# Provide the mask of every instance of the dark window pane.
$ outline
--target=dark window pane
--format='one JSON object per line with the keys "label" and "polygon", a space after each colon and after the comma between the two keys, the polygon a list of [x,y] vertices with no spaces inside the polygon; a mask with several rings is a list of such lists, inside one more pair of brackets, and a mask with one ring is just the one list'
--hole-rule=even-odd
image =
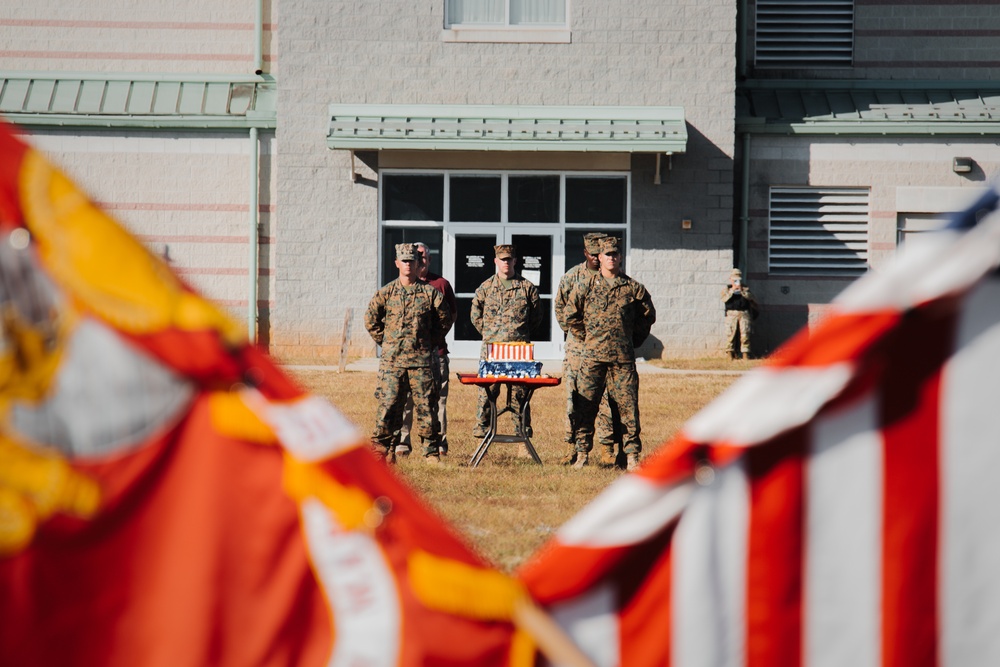
{"label": "dark window pane", "polygon": [[455,338],[458,341],[483,340],[480,334],[471,323],[471,309],[472,297],[457,297],[457,318],[454,326]]}
{"label": "dark window pane", "polygon": [[501,177],[452,176],[450,180],[450,220],[454,222],[499,222],[501,214]]}
{"label": "dark window pane", "polygon": [[383,202],[383,219],[391,220],[443,221],[444,189],[444,175],[408,175],[390,174],[382,176],[381,183]]}
{"label": "dark window pane", "polygon": [[608,223],[617,224],[625,222],[626,212],[626,179],[617,177],[609,178],[592,178],[566,177],[566,221],[570,223]]}
{"label": "dark window pane", "polygon": [[384,285],[398,277],[398,270],[395,266],[395,244],[400,243],[411,243],[422,242],[428,246],[431,256],[431,262],[430,271],[441,275],[442,261],[443,233],[441,229],[415,228],[383,227],[381,256],[382,262],[382,277],[380,285]]}
{"label": "dark window pane", "polygon": [[509,177],[508,188],[509,209],[508,213],[510,222],[559,222],[559,176],[533,176],[521,177]]}
{"label": "dark window pane", "polygon": [[542,313],[541,322],[536,330],[532,334],[532,340],[538,342],[546,342],[551,341],[551,333],[553,304],[551,298],[543,298],[539,301]]}
{"label": "dark window pane", "polygon": [[548,235],[543,236],[515,234],[511,236],[512,242],[516,247],[518,256],[518,271],[537,286],[541,294],[552,294],[552,236]]}
{"label": "dark window pane", "polygon": [[495,273],[494,254],[494,246],[496,242],[496,235],[456,235],[455,278],[454,288],[457,294],[472,294],[487,279]]}

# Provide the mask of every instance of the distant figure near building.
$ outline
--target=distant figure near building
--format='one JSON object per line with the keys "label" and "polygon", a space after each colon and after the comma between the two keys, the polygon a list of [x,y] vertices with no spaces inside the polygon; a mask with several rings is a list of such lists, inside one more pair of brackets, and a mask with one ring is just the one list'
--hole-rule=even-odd
{"label": "distant figure near building", "polygon": [[[471,306],[471,320],[473,325],[482,336],[481,359],[487,359],[489,342],[530,342],[532,333],[538,328],[542,319],[539,293],[535,285],[520,276],[516,270],[518,260],[514,246],[505,244],[494,246],[496,273],[477,288]],[[477,408],[477,423],[472,434],[476,437],[485,437],[490,422],[487,400],[486,389],[481,386]],[[515,386],[512,397],[519,416],[525,401],[525,389]],[[530,408],[525,413],[525,424],[518,423],[518,431],[531,437]]]}
{"label": "distant figure near building", "polygon": [[441,292],[419,279],[416,248],[410,243],[396,244],[396,265],[399,277],[378,290],[372,299],[365,315],[365,326],[372,338],[382,349],[375,394],[378,404],[375,426],[372,437],[376,452],[388,462],[395,461],[395,447],[402,420],[402,412],[408,393],[413,395],[416,429],[425,458],[430,463],[439,463],[439,427],[437,421],[437,392],[433,369],[435,351],[440,345],[453,320],[453,316]]}
{"label": "distant figure near building", "polygon": [[734,349],[736,337],[739,336],[741,357],[745,360],[750,358],[750,336],[752,329],[752,322],[759,312],[759,305],[747,286],[742,281],[742,272],[738,269],[734,268],[731,272],[728,285],[722,290],[721,299],[724,304],[726,329],[724,353],[731,358],[739,358]]}
{"label": "distant figure near building", "polygon": [[573,467],[579,469],[586,465],[593,445],[594,425],[602,395],[607,390],[612,413],[620,420],[623,430],[623,442],[629,470],[637,469],[642,448],[638,401],[639,381],[635,361],[635,348],[646,340],[656,319],[655,308],[645,287],[620,271],[621,258],[618,238],[608,237],[601,241],[600,273],[574,290],[570,297],[566,315],[568,326],[583,343],[583,357],[576,380],[577,390],[574,394],[576,460]]}
{"label": "distant figure near building", "polygon": [[[583,343],[570,328],[566,319],[568,302],[573,289],[582,284],[587,283],[600,272],[600,241],[608,236],[602,232],[584,234],[584,262],[573,267],[560,279],[554,305],[557,322],[566,334],[563,379],[567,394],[566,440],[567,452],[561,462],[565,465],[573,464],[576,460],[576,449],[574,441],[574,423],[577,417],[573,407],[573,395],[576,390],[576,379],[583,352]],[[616,464],[616,448],[615,429],[606,391],[601,400],[597,421],[597,436],[602,448],[601,459],[601,466],[611,467]]]}

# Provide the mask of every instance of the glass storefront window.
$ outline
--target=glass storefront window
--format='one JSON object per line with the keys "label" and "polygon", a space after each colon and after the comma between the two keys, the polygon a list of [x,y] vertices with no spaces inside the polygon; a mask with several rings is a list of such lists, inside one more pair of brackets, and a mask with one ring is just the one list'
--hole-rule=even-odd
{"label": "glass storefront window", "polygon": [[622,178],[568,177],[566,179],[566,223],[589,223],[622,224],[626,221],[626,181]]}
{"label": "glass storefront window", "polygon": [[383,209],[382,216],[384,220],[425,221],[444,221],[444,174],[416,175],[389,174],[382,177],[381,188],[383,199]]}
{"label": "glass storefront window", "polygon": [[452,175],[449,181],[450,222],[501,222],[501,192],[502,182],[500,176],[456,176]]}
{"label": "glass storefront window", "polygon": [[559,222],[560,180],[559,176],[510,176],[508,182],[508,222]]}

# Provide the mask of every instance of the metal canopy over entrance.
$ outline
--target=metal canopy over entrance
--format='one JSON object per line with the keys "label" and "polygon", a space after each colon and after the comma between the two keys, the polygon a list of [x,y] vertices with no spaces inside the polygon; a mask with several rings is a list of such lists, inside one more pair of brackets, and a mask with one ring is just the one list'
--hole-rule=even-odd
{"label": "metal canopy over entrance", "polygon": [[441,105],[353,105],[331,104],[327,143],[330,149],[363,150],[411,149],[434,150],[511,151],[579,151],[684,153],[687,135],[683,107],[632,107]]}

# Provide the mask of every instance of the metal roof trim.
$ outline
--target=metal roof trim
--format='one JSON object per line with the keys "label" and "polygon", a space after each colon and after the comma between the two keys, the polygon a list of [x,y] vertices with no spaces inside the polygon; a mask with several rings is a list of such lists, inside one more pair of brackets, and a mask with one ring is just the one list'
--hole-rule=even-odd
{"label": "metal roof trim", "polygon": [[327,144],[332,149],[363,150],[388,150],[560,151],[641,152],[683,153],[686,149],[687,134],[683,107],[493,106],[489,105],[377,105],[331,104]]}
{"label": "metal roof trim", "polygon": [[756,118],[740,119],[736,120],[736,129],[738,133],[792,135],[890,135],[894,136],[975,135],[1000,135],[1000,121],[984,122],[980,121],[964,122],[947,121],[941,122],[858,121],[852,122],[832,121],[792,123],[794,122],[768,123]]}
{"label": "metal roof trim", "polygon": [[181,129],[240,129],[254,127],[268,129],[276,127],[276,84],[271,76],[118,75],[58,73],[0,72],[0,114],[13,122],[27,126],[164,128]]}
{"label": "metal roof trim", "polygon": [[848,82],[839,81],[813,82],[765,82],[759,81],[742,83],[737,90],[737,131],[748,133],[789,134],[944,135],[951,134],[970,135],[993,134],[1000,125],[1000,82],[977,85],[970,82],[937,82],[925,88],[914,86],[914,82],[870,81]]}

